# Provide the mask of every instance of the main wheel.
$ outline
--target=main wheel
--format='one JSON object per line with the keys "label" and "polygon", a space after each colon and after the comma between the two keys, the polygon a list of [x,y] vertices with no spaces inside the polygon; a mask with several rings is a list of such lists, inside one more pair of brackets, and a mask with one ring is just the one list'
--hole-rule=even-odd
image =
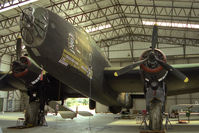
{"label": "main wheel", "polygon": [[152,130],[161,130],[162,128],[162,105],[161,101],[160,101],[156,99],[155,99],[151,101],[149,113],[149,128]]}
{"label": "main wheel", "polygon": [[24,125],[34,126],[38,126],[38,122],[39,118],[37,117],[39,117],[40,103],[36,102],[32,102],[27,106],[25,114],[25,121]]}
{"label": "main wheel", "polygon": [[110,112],[114,114],[120,113],[122,109],[122,107],[118,106],[110,106],[109,109]]}
{"label": "main wheel", "polygon": [[92,110],[96,108],[96,102],[94,100],[90,99],[89,100],[89,109]]}

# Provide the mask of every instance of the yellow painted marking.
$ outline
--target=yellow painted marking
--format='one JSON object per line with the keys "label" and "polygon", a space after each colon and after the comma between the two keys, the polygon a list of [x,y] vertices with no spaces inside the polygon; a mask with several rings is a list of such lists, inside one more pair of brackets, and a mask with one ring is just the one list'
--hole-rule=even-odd
{"label": "yellow painted marking", "polygon": [[184,81],[185,83],[189,82],[189,78],[187,76]]}
{"label": "yellow painted marking", "polygon": [[75,56],[71,53],[64,49],[64,52],[70,56],[74,59],[79,62],[81,60]]}
{"label": "yellow painted marking", "polygon": [[[65,49],[64,49],[61,59],[62,60],[67,63],[79,70],[85,75],[87,75],[87,71],[86,71],[80,66],[84,66],[88,71],[88,66],[80,59]],[[67,56],[68,56],[73,59],[74,59],[74,61],[78,63],[78,65],[71,61],[72,60],[67,59],[66,55]],[[92,70],[89,75],[91,78],[93,74],[92,75]]]}
{"label": "yellow painted marking", "polygon": [[118,75],[117,71],[116,73],[115,71],[114,76],[117,77]]}
{"label": "yellow painted marking", "polygon": [[42,70],[43,75],[47,74],[46,73],[46,71],[44,70]]}
{"label": "yellow painted marking", "polygon": [[16,37],[21,39],[23,37],[20,36]]}

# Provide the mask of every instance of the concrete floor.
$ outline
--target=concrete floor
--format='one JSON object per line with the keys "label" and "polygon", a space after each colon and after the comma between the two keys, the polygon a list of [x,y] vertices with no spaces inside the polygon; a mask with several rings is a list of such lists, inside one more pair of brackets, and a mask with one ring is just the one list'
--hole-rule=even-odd
{"label": "concrete floor", "polygon": [[[135,119],[131,120],[118,119],[114,118],[120,115],[106,114],[96,114],[93,116],[89,117],[77,116],[79,117],[72,119],[74,120],[68,119],[63,119],[59,116],[49,116],[49,114],[46,118],[48,123],[48,126],[30,128],[26,129],[7,129],[7,127],[16,125],[17,118],[22,117],[23,117],[23,113],[3,113],[5,114],[0,113],[0,126],[1,128],[0,133],[2,129],[3,133],[58,133],[139,133],[140,129],[139,128],[140,124],[136,124],[136,120]],[[172,119],[173,128],[172,128],[166,131],[169,133],[198,133],[199,131],[199,118],[197,121],[195,115],[194,121],[192,121],[188,124],[176,124],[177,122],[176,120]]]}

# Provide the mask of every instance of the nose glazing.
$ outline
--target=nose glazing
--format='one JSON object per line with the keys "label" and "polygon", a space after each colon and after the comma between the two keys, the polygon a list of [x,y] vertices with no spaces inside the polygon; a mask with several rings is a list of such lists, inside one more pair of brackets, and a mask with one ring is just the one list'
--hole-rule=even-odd
{"label": "nose glazing", "polygon": [[41,44],[45,38],[46,32],[47,32],[48,20],[48,13],[46,9],[39,7],[27,7],[29,8],[25,8],[22,12],[20,20],[20,26],[22,38],[24,39],[25,43],[26,46],[31,47],[36,47],[40,45],[42,45]]}

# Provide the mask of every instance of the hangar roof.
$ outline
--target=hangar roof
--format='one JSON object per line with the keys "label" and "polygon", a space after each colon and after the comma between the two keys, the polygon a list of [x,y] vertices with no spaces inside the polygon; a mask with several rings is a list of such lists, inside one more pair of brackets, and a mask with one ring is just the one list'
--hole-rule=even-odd
{"label": "hangar roof", "polygon": [[[21,9],[22,9],[28,6],[22,4],[28,1],[32,3],[46,8],[56,13],[68,21],[76,26],[82,26],[93,38],[106,54],[110,58],[134,58],[142,51],[149,48],[151,41],[152,29],[155,22],[159,25],[159,30],[158,47],[162,49],[175,51],[170,55],[180,55],[185,56],[193,54],[199,54],[199,0],[4,0],[0,2],[0,53],[2,54],[7,53],[13,55],[15,54],[15,48],[16,38],[20,35],[19,28],[19,21]],[[21,7],[12,8],[12,7],[17,5]],[[181,52],[177,54],[176,51],[180,50]],[[122,56],[125,52],[126,56]]]}

